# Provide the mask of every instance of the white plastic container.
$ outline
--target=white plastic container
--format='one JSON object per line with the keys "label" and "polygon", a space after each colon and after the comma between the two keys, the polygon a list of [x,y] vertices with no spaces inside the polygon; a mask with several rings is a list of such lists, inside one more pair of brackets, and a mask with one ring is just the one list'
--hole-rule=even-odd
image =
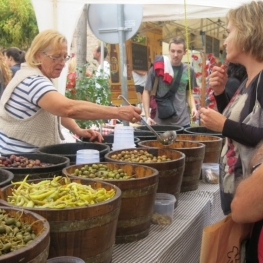
{"label": "white plastic container", "polygon": [[112,146],[112,150],[119,150],[127,148],[135,148],[136,146],[134,142],[134,131],[133,127],[129,126],[116,126],[114,130],[114,138]]}
{"label": "white plastic container", "polygon": [[175,196],[170,194],[164,193],[156,193],[156,196],[154,205],[154,209],[152,217],[152,223],[157,224],[164,225],[168,225],[172,223],[173,219],[174,206],[176,201],[176,200]]}
{"label": "white plastic container", "polygon": [[76,164],[82,164],[91,163],[100,162],[100,154],[98,150],[86,149],[81,149],[83,150],[78,150],[76,153]]}
{"label": "white plastic container", "polygon": [[203,163],[202,166],[202,181],[206,183],[215,184],[219,183],[219,164],[217,163]]}

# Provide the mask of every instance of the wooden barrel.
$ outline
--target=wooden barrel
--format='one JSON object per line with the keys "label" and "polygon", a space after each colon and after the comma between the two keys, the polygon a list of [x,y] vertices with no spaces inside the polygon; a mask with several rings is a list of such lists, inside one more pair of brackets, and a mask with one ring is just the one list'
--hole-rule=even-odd
{"label": "wooden barrel", "polygon": [[20,218],[20,222],[28,223],[30,224],[33,232],[37,237],[24,247],[18,249],[14,251],[7,254],[0,255],[0,262],[3,263],[46,263],[48,257],[50,241],[50,226],[46,219],[38,214],[24,209],[20,209],[12,207],[0,206],[0,209],[6,211],[6,214],[16,218]]}
{"label": "wooden barrel", "polygon": [[54,154],[62,156],[64,156],[70,159],[70,164],[72,165],[76,164],[76,153],[78,150],[85,149],[89,149],[98,150],[100,155],[100,161],[104,161],[104,155],[110,151],[110,147],[107,145],[102,143],[82,142],[80,143],[67,143],[52,145],[41,147],[40,147],[38,151],[42,153],[50,154]]}
{"label": "wooden barrel", "polygon": [[[41,167],[37,166],[31,167],[2,167],[2,168],[11,172],[15,175],[12,181],[16,182],[17,181],[21,181],[28,175],[29,175],[28,180],[38,179],[45,178],[53,178],[55,174],[56,175],[61,175],[62,173],[62,169],[67,166],[68,166],[70,162],[68,158],[62,156],[49,154],[37,153],[23,153],[19,154],[16,154],[16,156],[22,156],[28,159],[37,160],[37,159],[42,163],[46,163],[51,165]],[[1,156],[10,158],[10,153],[9,155],[3,155]]]}
{"label": "wooden barrel", "polygon": [[13,179],[14,179],[14,175],[13,173],[9,171],[4,169],[0,169],[0,188],[10,184]]}
{"label": "wooden barrel", "polygon": [[187,141],[177,141],[172,144],[167,146],[162,144],[156,140],[154,141],[145,141],[139,142],[139,146],[149,148],[155,147],[160,148],[168,148],[177,150],[185,154],[185,169],[183,174],[183,178],[181,188],[181,192],[192,191],[197,189],[199,184],[199,180],[200,176],[205,153],[205,146],[203,143],[199,143]]}
{"label": "wooden barrel", "polygon": [[193,127],[189,127],[185,128],[183,133],[190,134],[204,134],[208,135],[213,136],[223,137],[222,133],[213,131],[203,126],[197,126]]}
{"label": "wooden barrel", "polygon": [[[73,179],[72,181],[83,184],[88,185],[95,189],[103,187],[109,190],[113,189],[117,192],[114,197],[106,201],[96,204],[87,206],[70,208],[58,209],[36,208],[26,208],[29,210],[37,213],[47,219],[50,225],[50,243],[49,258],[61,256],[73,256],[81,258],[87,263],[110,263],[112,255],[118,218],[121,202],[121,190],[114,185],[103,182],[92,180]],[[1,197],[0,204],[7,206],[12,206],[6,201],[8,196],[12,194],[13,185],[9,185],[1,189]],[[42,180],[35,180],[36,183]]]}
{"label": "wooden barrel", "polygon": [[[125,243],[137,241],[147,236],[148,236],[150,228],[156,191],[158,186],[158,172],[156,169],[143,165],[127,164],[110,162],[100,163],[106,165],[109,169],[114,170],[122,169],[126,173],[135,177],[132,179],[110,180],[104,179],[103,181],[113,184],[120,188],[122,192],[121,197],[121,204],[120,213],[118,219],[116,235],[116,243]],[[75,169],[79,169],[86,165],[77,165],[73,166],[69,166],[62,171],[64,175],[73,178],[79,178],[73,174]],[[83,180],[87,180],[84,177]]]}
{"label": "wooden barrel", "polygon": [[[156,156],[160,156],[165,155],[171,159],[170,161],[158,162],[149,162],[145,163],[133,162],[128,162],[136,165],[140,165],[142,164],[156,169],[159,173],[159,179],[157,191],[159,193],[167,193],[175,195],[176,201],[175,208],[177,205],[181,186],[183,177],[183,173],[185,168],[185,155],[178,151],[170,149],[148,149],[144,148],[147,152]],[[119,161],[110,157],[123,151],[121,150],[116,150],[109,153],[105,155],[105,161],[113,162],[117,162],[126,163],[121,161]],[[126,151],[132,151],[136,149],[130,148],[128,149],[123,149]],[[138,150],[141,148],[135,148]]]}
{"label": "wooden barrel", "polygon": [[222,147],[222,143],[223,139],[220,137],[207,135],[199,134],[178,134],[176,139],[179,141],[189,141],[200,142],[204,144],[205,144],[205,156],[203,162],[206,163],[219,163]]}

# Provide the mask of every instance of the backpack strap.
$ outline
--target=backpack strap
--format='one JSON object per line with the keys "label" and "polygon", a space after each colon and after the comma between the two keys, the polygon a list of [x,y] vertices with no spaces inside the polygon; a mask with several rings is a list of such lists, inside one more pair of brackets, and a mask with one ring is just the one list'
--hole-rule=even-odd
{"label": "backpack strap", "polygon": [[151,91],[151,95],[153,96],[157,95],[156,94],[158,83],[158,78],[156,75],[154,81],[153,90]]}

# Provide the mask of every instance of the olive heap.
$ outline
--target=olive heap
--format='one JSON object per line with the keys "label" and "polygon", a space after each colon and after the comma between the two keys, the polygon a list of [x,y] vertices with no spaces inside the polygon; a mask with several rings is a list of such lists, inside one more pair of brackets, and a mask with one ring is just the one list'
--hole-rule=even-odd
{"label": "olive heap", "polygon": [[0,167],[5,167],[24,168],[41,167],[45,167],[53,165],[52,164],[46,163],[41,163],[41,161],[37,159],[36,160],[30,159],[27,158],[23,156],[18,156],[13,154],[8,157],[4,156],[0,156]]}
{"label": "olive heap", "polygon": [[58,209],[75,207],[92,205],[109,199],[115,196],[115,189],[108,190],[102,187],[100,188],[94,189],[89,185],[84,185],[80,183],[75,182],[71,182],[69,178],[60,176],[56,176],[51,180],[46,179],[41,181],[37,183],[32,182],[30,183],[26,182],[28,176],[26,176],[23,181],[11,183],[17,187],[12,188],[12,195],[7,197],[7,202],[13,205],[26,207],[29,208],[45,208]]}
{"label": "olive heap", "polygon": [[162,162],[168,161],[172,160],[165,155],[159,156],[155,156],[145,150],[136,150],[126,151],[124,150],[120,152],[121,153],[111,155],[110,157],[115,160],[123,161],[128,162],[150,163],[153,162]]}
{"label": "olive heap", "polygon": [[120,180],[125,179],[132,179],[136,177],[133,175],[129,175],[121,169],[111,169],[106,166],[107,165],[101,164],[89,164],[91,165],[86,165],[81,167],[74,170],[74,175],[77,176],[85,178],[100,179],[104,180],[115,179]]}
{"label": "olive heap", "polygon": [[14,217],[8,214],[5,210],[1,209],[0,210],[0,255],[3,255],[16,250],[20,248],[24,247],[36,238],[36,236],[32,229],[30,224],[25,222],[22,222],[19,218],[21,217],[21,213],[17,212],[17,217]]}

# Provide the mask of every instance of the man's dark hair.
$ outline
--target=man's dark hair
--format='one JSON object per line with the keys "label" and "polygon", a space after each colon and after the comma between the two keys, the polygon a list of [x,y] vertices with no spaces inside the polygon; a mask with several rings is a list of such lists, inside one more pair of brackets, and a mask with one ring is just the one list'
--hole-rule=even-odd
{"label": "man's dark hair", "polygon": [[186,50],[186,43],[184,38],[180,37],[176,37],[172,38],[169,42],[169,51],[172,43],[175,44],[183,44],[184,50]]}
{"label": "man's dark hair", "polygon": [[[104,60],[106,58],[108,54],[108,50],[106,46],[104,46]],[[98,45],[97,52],[101,52],[101,46],[99,46]]]}

